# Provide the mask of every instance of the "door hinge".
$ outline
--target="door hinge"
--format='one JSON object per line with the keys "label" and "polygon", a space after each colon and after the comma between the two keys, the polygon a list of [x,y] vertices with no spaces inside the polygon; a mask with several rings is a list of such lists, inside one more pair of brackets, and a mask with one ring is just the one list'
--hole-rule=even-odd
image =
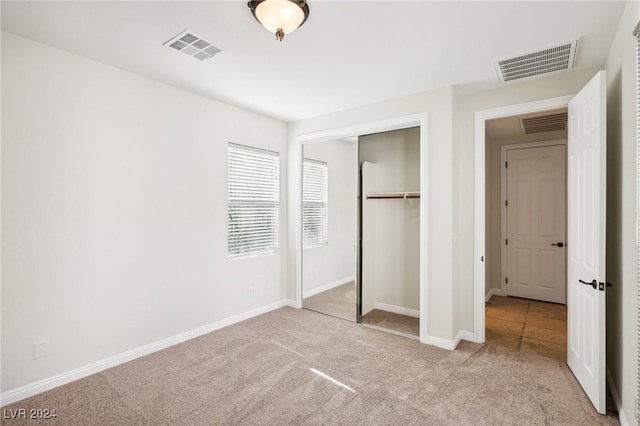
{"label": "door hinge", "polygon": [[505,239],[505,245],[508,245],[508,239]]}
{"label": "door hinge", "polygon": [[505,278],[505,284],[508,284],[508,278]]}
{"label": "door hinge", "polygon": [[505,200],[505,207],[508,206],[508,200]]}
{"label": "door hinge", "polygon": [[508,168],[508,162],[505,162],[505,168]]}

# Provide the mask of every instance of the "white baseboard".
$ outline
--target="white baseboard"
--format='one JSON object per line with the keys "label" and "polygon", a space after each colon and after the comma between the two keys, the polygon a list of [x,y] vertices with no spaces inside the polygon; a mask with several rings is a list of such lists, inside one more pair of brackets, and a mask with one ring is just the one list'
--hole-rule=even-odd
{"label": "white baseboard", "polygon": [[0,394],[0,406],[5,406],[40,393],[85,377],[169,347],[251,318],[288,305],[289,300],[282,300],[273,303],[196,328],[162,340],[98,361],[76,369],[47,378]]}
{"label": "white baseboard", "polygon": [[485,298],[485,302],[488,302],[491,298],[493,296],[505,296],[504,291],[503,293],[502,289],[495,288],[491,288],[487,294],[486,292]]}
{"label": "white baseboard", "polygon": [[451,350],[455,350],[461,340],[474,341],[474,336],[473,332],[463,331],[459,331],[454,338],[455,339],[450,340],[432,336],[427,336],[426,340],[423,343],[429,344],[443,349]]}
{"label": "white baseboard", "polygon": [[621,400],[610,371],[607,365],[606,370],[606,375],[608,387],[611,394],[612,399],[618,412],[619,422],[621,426],[628,426],[632,423],[629,422],[623,409]]}
{"label": "white baseboard", "polygon": [[285,300],[286,306],[287,306],[298,309],[300,309],[300,305],[299,307],[298,304],[296,300],[291,299],[287,299]]}
{"label": "white baseboard", "polygon": [[455,343],[454,349],[459,344],[461,340],[467,340],[465,341],[475,342],[475,336],[473,332],[468,331],[464,331],[460,330],[457,334],[454,340],[454,345]]}
{"label": "white baseboard", "polygon": [[398,306],[385,304],[377,302],[375,304],[375,309],[377,309],[385,311],[417,318],[419,318],[420,314],[419,310],[416,310]]}
{"label": "white baseboard", "polygon": [[427,336],[424,342],[423,343],[435,346],[444,349],[450,350],[454,350],[456,346],[456,345],[453,340],[450,340],[432,336]]}
{"label": "white baseboard", "polygon": [[330,283],[326,284],[303,293],[303,298],[307,298],[323,292],[327,291],[355,280],[355,276],[349,276]]}

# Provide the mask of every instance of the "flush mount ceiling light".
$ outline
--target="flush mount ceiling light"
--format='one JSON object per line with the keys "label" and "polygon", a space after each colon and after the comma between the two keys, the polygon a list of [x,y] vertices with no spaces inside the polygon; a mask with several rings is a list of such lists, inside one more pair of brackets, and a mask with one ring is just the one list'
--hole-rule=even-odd
{"label": "flush mount ceiling light", "polygon": [[282,41],[285,35],[292,32],[303,24],[307,19],[309,15],[309,8],[305,0],[257,0],[247,2],[250,9],[253,15],[266,29],[275,34],[278,40]]}

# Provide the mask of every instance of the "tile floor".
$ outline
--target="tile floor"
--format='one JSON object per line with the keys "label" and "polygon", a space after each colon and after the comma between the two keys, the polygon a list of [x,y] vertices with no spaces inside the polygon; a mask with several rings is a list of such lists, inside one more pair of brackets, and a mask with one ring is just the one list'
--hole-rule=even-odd
{"label": "tile floor", "polygon": [[524,352],[532,353],[566,362],[566,341],[567,337],[566,306],[557,304],[511,297],[493,296],[485,306],[486,342]]}

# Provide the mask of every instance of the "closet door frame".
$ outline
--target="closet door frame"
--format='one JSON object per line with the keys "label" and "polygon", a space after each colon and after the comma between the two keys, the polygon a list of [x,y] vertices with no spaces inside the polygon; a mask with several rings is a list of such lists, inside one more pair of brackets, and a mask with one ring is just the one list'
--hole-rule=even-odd
{"label": "closet door frame", "polygon": [[[420,283],[420,340],[423,344],[428,342],[427,311],[427,282],[426,278],[428,269],[427,237],[428,233],[427,224],[427,213],[428,187],[427,176],[428,134],[427,130],[428,120],[428,113],[421,113],[375,121],[344,127],[297,135],[294,149],[289,153],[290,169],[294,169],[293,178],[289,180],[292,190],[288,193],[294,198],[290,204],[289,213],[294,215],[289,222],[294,224],[295,254],[295,274],[296,294],[295,307],[302,308],[302,215],[302,145],[310,143],[354,137],[368,134],[379,133],[416,127],[420,127]],[[360,303],[360,294],[358,294],[358,303]]]}

